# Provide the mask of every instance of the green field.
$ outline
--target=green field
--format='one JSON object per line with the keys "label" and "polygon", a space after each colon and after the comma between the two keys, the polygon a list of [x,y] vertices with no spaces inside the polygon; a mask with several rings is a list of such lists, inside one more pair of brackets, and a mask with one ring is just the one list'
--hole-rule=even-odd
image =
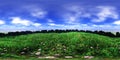
{"label": "green field", "polygon": [[24,35],[10,37],[6,37],[0,38],[0,56],[3,58],[19,58],[19,56],[35,57],[39,57],[35,55],[37,52],[40,52],[40,55],[38,56],[54,56],[55,54],[59,54],[61,59],[62,58],[65,56],[73,56],[75,58],[83,58],[85,56],[103,57],[109,57],[107,58],[115,57],[119,57],[120,55],[120,38],[112,38],[108,37],[95,34],[79,32],[71,32],[67,33],[40,33]]}

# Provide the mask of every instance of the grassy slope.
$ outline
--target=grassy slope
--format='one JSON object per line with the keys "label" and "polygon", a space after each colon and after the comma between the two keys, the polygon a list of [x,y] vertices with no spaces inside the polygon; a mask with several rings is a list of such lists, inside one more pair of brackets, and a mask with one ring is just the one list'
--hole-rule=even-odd
{"label": "grassy slope", "polygon": [[[102,56],[107,57],[111,56],[115,56],[115,57],[120,55],[119,50],[120,38],[110,38],[105,36],[95,35],[97,34],[85,33],[72,32],[68,33],[47,33],[45,34],[41,33],[25,35],[18,36],[14,37],[10,37],[0,38],[0,52],[2,57],[2,55],[11,54],[15,54],[20,55],[21,52],[25,52],[27,55],[31,55],[29,54],[33,53],[39,49],[41,49],[41,51],[40,51],[42,55],[50,55],[59,54],[63,56],[66,55],[71,55],[75,56],[79,55],[83,56],[85,55]],[[24,49],[25,48],[27,49]]]}

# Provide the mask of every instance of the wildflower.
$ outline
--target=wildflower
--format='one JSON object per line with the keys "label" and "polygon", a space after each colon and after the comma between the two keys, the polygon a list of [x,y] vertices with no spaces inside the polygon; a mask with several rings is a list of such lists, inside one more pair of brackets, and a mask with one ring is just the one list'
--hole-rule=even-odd
{"label": "wildflower", "polygon": [[41,52],[36,52],[35,55],[37,55],[37,56],[41,54]]}
{"label": "wildflower", "polygon": [[65,58],[74,58],[71,56],[65,56]]}
{"label": "wildflower", "polygon": [[63,49],[65,51],[68,49]]}
{"label": "wildflower", "polygon": [[91,46],[90,48],[92,49],[94,47]]}
{"label": "wildflower", "polygon": [[1,55],[4,55],[6,53],[1,53]]}
{"label": "wildflower", "polygon": [[5,49],[7,48],[2,48]]}
{"label": "wildflower", "polygon": [[60,57],[60,54],[56,54],[53,56],[57,57]]}
{"label": "wildflower", "polygon": [[84,56],[85,59],[89,59],[94,58],[94,56]]}
{"label": "wildflower", "polygon": [[25,52],[21,52],[22,55],[26,53]]}
{"label": "wildflower", "polygon": [[48,56],[44,58],[54,59],[56,57],[52,56]]}
{"label": "wildflower", "polygon": [[7,52],[7,50],[5,50],[3,51]]}
{"label": "wildflower", "polygon": [[22,49],[25,50],[27,50],[27,48]]}
{"label": "wildflower", "polygon": [[38,51],[41,51],[41,49],[38,49]]}

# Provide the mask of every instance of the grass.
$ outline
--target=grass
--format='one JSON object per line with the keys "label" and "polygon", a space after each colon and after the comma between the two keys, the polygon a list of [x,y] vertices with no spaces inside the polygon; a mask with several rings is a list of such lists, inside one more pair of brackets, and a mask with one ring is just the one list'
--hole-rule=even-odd
{"label": "grass", "polygon": [[[119,57],[120,55],[120,38],[112,38],[108,37],[95,34],[79,32],[71,32],[69,33],[40,33],[24,35],[11,37],[6,37],[0,38],[0,56],[3,57],[8,57],[12,58],[10,57],[16,58],[18,54],[19,55],[32,56],[34,57],[36,52],[41,52],[41,55],[44,56],[49,55],[47,56],[52,55],[59,54],[62,56],[60,57],[68,56],[72,56],[77,58],[76,56],[82,57],[83,56],[94,56],[99,57],[97,56],[104,57]],[[24,54],[20,54],[23,52],[24,52]]]}
{"label": "grass", "polygon": [[119,58],[97,58],[89,59],[77,58],[67,59],[63,58],[53,59],[40,59],[32,57],[28,58],[0,58],[0,60],[120,60]]}

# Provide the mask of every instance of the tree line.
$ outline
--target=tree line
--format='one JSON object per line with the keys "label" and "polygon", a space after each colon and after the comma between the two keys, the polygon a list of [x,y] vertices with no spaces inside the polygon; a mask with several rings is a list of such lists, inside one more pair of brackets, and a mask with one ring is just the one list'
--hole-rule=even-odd
{"label": "tree line", "polygon": [[118,32],[117,31],[114,35],[112,32],[98,31],[97,30],[95,31],[87,30],[83,30],[71,29],[61,30],[57,29],[55,30],[47,30],[33,31],[23,31],[17,32],[19,31],[13,32],[8,32],[7,34],[3,33],[0,33],[0,37],[5,37],[14,36],[23,35],[37,33],[60,33],[73,32],[81,32],[92,33],[106,36],[111,37],[120,37],[120,33]]}

